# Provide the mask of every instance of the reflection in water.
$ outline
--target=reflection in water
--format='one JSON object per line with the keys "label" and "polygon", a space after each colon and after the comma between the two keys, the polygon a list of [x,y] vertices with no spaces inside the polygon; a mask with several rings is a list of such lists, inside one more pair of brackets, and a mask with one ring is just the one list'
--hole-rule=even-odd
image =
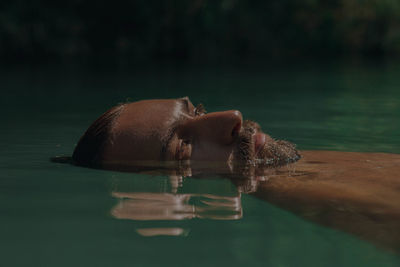
{"label": "reflection in water", "polygon": [[[112,196],[121,199],[111,212],[116,218],[124,219],[153,221],[157,220],[172,221],[200,218],[224,220],[236,220],[242,218],[241,194],[246,193],[290,211],[301,217],[319,224],[347,232],[396,252],[400,252],[400,155],[394,154],[315,151],[304,151],[302,160],[295,164],[275,169],[243,169],[238,172],[219,172],[217,176],[229,179],[234,186],[234,190],[212,192],[206,187],[190,193],[183,193],[186,181],[182,180],[182,176],[188,176],[192,178],[217,177],[211,170],[192,168],[183,172],[179,170],[164,170],[159,173],[170,177],[169,189],[161,192],[141,192],[134,190],[124,193],[123,187],[113,192]],[[150,229],[137,229],[138,233],[144,236],[163,235],[188,235],[188,229],[162,227]]]}
{"label": "reflection in water", "polygon": [[188,232],[189,231],[178,227],[174,227],[172,228],[140,228],[136,229],[137,233],[143,236],[147,237],[156,236],[161,236],[159,235],[166,236],[187,236]]}
{"label": "reflection in water", "polygon": [[[188,220],[196,218],[202,219],[223,220],[237,220],[243,217],[242,211],[241,196],[239,192],[229,195],[224,195],[222,191],[220,195],[207,193],[176,193],[178,183],[182,188],[182,177],[176,176],[170,176],[170,192],[112,192],[113,197],[119,199],[118,204],[111,210],[111,214],[116,218],[121,219],[126,219],[138,221],[173,221]],[[175,227],[170,228],[162,227],[155,228],[143,228],[137,229],[138,233],[143,236],[170,235],[179,236],[188,234],[189,230]],[[181,181],[179,184],[177,180]]]}
{"label": "reflection in water", "polygon": [[115,217],[123,219],[140,220],[181,220],[197,218],[220,220],[236,220],[242,218],[242,211],[240,195],[232,197],[207,194],[181,194],[159,193],[146,193],[136,192],[128,193],[114,192],[112,197],[120,198],[119,204],[113,208],[112,213]]}

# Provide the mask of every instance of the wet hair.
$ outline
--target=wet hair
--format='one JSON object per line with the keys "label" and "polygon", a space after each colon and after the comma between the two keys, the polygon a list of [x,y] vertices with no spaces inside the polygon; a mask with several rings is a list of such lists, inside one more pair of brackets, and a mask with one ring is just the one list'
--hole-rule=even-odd
{"label": "wet hair", "polygon": [[104,149],[105,145],[110,142],[111,134],[111,130],[113,126],[114,122],[119,116],[125,105],[124,104],[120,104],[108,110],[92,123],[80,139],[72,155],[73,163],[77,165],[89,167],[101,167],[102,156]]}

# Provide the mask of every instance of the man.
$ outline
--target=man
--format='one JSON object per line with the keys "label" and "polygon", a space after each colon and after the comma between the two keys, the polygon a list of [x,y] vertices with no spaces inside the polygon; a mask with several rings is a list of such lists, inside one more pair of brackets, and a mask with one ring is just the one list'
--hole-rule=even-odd
{"label": "man", "polygon": [[251,121],[243,121],[241,113],[236,110],[206,113],[202,104],[195,107],[188,97],[176,99],[168,99],[146,100],[119,105],[110,109],[95,121],[81,138],[73,154],[73,160],[79,165],[93,167],[116,168],[126,166],[142,166],[159,165],[161,161],[166,164],[174,164],[178,162],[200,162],[278,166],[297,161],[300,157],[294,145],[285,141],[277,141],[261,131],[260,125]]}
{"label": "man", "polygon": [[[126,166],[159,167],[160,163],[174,167],[163,172],[171,178],[171,194],[156,194],[149,192],[144,193],[116,191],[112,195],[128,199],[126,203],[135,205],[117,206],[112,213],[116,218],[125,218],[138,219],[135,214],[154,214],[158,212],[163,216],[165,210],[156,208],[151,201],[152,199],[163,200],[167,211],[180,197],[189,198],[188,194],[181,196],[177,189],[182,187],[182,176],[192,176],[201,162],[214,173],[224,173],[223,177],[229,177],[236,186],[239,195],[231,200],[235,203],[240,201],[240,193],[248,193],[314,222],[348,232],[396,252],[400,252],[400,181],[399,177],[400,154],[321,151],[302,151],[303,159],[294,166],[286,164],[297,161],[300,157],[293,144],[285,141],[277,141],[262,132],[258,124],[250,121],[243,121],[240,112],[234,110],[211,113],[207,114],[201,104],[195,108],[188,98],[166,100],[148,100],[120,105],[110,109],[92,124],[80,140],[73,154],[74,161],[79,165],[124,170]],[[220,165],[234,167],[219,172]],[[161,234],[159,229],[155,232],[144,232],[145,235]],[[230,200],[225,197],[213,196],[213,199]],[[195,195],[210,196],[209,192],[202,192]],[[241,209],[233,218],[241,218]],[[136,205],[139,197],[143,202],[140,206]],[[188,207],[184,205],[172,207],[179,209]],[[233,175],[224,174],[239,173],[240,179]],[[236,172],[235,166],[245,167]],[[196,213],[188,213],[190,219]],[[238,206],[231,206],[235,211]],[[278,168],[263,168],[265,166]]]}

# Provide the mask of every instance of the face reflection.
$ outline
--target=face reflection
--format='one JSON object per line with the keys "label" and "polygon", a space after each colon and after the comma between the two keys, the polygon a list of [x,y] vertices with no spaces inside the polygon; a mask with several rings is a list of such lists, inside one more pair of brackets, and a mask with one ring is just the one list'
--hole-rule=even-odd
{"label": "face reflection", "polygon": [[126,104],[120,115],[114,122],[111,132],[111,138],[104,150],[103,159],[105,163],[133,164],[139,161],[159,161],[224,162],[242,162],[256,164],[272,165],[276,166],[296,161],[299,155],[292,144],[288,142],[274,140],[262,131],[257,123],[249,121],[243,121],[241,112],[234,110],[206,113],[202,105],[195,107],[187,97],[178,99],[147,100]]}

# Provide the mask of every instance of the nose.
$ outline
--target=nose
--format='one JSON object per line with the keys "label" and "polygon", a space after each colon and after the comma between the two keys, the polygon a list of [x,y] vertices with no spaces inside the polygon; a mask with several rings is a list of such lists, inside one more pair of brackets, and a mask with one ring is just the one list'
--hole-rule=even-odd
{"label": "nose", "polygon": [[242,126],[242,115],[240,111],[234,110],[230,110],[226,111],[209,113],[198,117],[188,122],[185,128],[187,132],[194,136],[210,142],[214,142],[223,145],[229,145],[234,141]]}

